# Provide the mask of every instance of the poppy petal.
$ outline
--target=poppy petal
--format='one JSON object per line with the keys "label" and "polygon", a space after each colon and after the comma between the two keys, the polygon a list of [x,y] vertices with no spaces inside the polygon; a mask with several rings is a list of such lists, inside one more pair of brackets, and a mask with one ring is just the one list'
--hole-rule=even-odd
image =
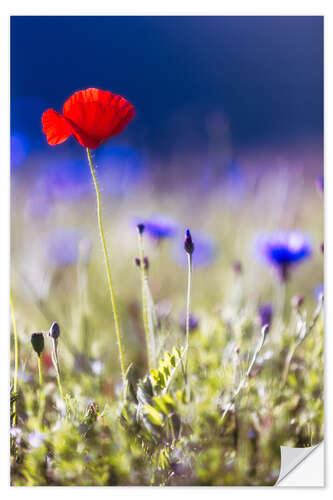
{"label": "poppy petal", "polygon": [[46,135],[47,141],[50,145],[54,145],[63,143],[69,136],[73,134],[73,130],[70,124],[62,115],[51,109],[49,109],[43,113],[42,118],[43,131]]}
{"label": "poppy petal", "polygon": [[86,147],[95,148],[104,142],[109,138],[120,133],[135,115],[134,108],[127,100],[120,96],[107,91],[103,91],[98,89],[91,88],[77,92],[66,101],[63,108],[64,117],[70,121],[75,136],[80,144]]}

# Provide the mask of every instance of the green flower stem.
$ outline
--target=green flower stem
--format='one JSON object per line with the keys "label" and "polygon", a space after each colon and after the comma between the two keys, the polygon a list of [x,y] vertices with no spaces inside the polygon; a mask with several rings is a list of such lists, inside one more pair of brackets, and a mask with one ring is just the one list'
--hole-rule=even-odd
{"label": "green flower stem", "polygon": [[57,347],[58,339],[53,339],[52,342],[52,359],[54,367],[56,371],[56,375],[59,392],[62,399],[64,399],[63,391],[61,381],[60,374],[60,370]]}
{"label": "green flower stem", "polygon": [[244,376],[241,380],[237,388],[234,393],[232,398],[224,411],[220,420],[220,424],[222,425],[227,414],[234,403],[237,397],[243,388],[246,382],[249,377],[258,355],[260,352],[264,344],[266,336],[268,329],[266,324],[261,331],[261,337],[257,347],[252,358],[252,359]]}
{"label": "green flower stem", "polygon": [[61,398],[64,399],[62,387],[60,378],[60,374],[58,371],[56,376],[59,390],[59,391]]}
{"label": "green flower stem", "polygon": [[41,387],[43,383],[42,368],[41,360],[41,356],[38,356],[38,365],[39,379],[39,383],[40,387]]}
{"label": "green flower stem", "polygon": [[99,231],[104,254],[105,263],[107,278],[111,301],[113,313],[115,328],[116,337],[119,351],[119,355],[120,363],[123,385],[123,389],[125,392],[126,388],[125,368],[123,351],[117,311],[111,275],[108,252],[107,250],[103,228],[102,220],[101,207],[101,199],[100,192],[93,164],[90,150],[87,147],[87,154],[91,172],[94,183],[96,193],[97,203],[97,211]]}
{"label": "green flower stem", "polygon": [[148,293],[147,273],[145,268],[144,255],[143,241],[142,234],[138,233],[139,253],[140,261],[141,279],[142,289],[142,293],[143,321],[146,341],[147,357],[148,366],[149,372],[152,368],[151,342],[148,315]]}
{"label": "green flower stem", "polygon": [[306,339],[311,332],[315,326],[320,316],[321,312],[323,308],[323,296],[319,301],[315,311],[312,319],[308,325],[304,322],[303,327],[299,336],[294,342],[291,346],[286,358],[282,375],[282,388],[285,385],[287,380],[291,363],[294,356],[295,352],[300,344]]}
{"label": "green flower stem", "polygon": [[192,265],[192,256],[189,252],[187,255],[188,259],[188,276],[187,291],[186,312],[186,343],[185,347],[186,351],[185,356],[185,381],[187,381],[187,363],[188,359],[189,341],[189,333],[190,313],[190,309],[191,287]]}
{"label": "green flower stem", "polygon": [[[17,392],[18,380],[18,339],[16,323],[14,306],[12,298],[12,296],[10,293],[10,302],[12,318],[13,327],[14,335],[14,364],[15,362],[14,369],[14,383],[13,390],[15,394]],[[16,424],[16,401],[14,401],[13,406],[13,411],[14,415],[13,420],[13,426],[17,425]]]}

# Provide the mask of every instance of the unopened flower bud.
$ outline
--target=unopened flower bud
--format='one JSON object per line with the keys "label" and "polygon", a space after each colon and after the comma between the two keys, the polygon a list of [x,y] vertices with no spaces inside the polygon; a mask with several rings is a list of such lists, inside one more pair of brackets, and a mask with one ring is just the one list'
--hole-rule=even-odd
{"label": "unopened flower bud", "polygon": [[237,260],[232,263],[232,267],[235,273],[238,274],[242,274],[243,272],[243,268],[242,263],[238,260]]}
{"label": "unopened flower bud", "polygon": [[298,310],[302,305],[304,301],[304,297],[300,295],[296,295],[292,297],[291,301],[291,305],[293,309]]}
{"label": "unopened flower bud", "polygon": [[[141,261],[137,256],[134,260],[134,264],[139,268],[141,267]],[[149,261],[147,257],[144,257],[144,268],[147,270],[149,267]]]}
{"label": "unopened flower bud", "polygon": [[60,328],[58,323],[57,322],[53,322],[50,328],[49,332],[49,336],[53,338],[55,340],[59,338],[60,334]]}
{"label": "unopened flower bud", "polygon": [[33,333],[31,337],[31,341],[34,351],[40,356],[44,349],[44,337],[43,333]]}
{"label": "unopened flower bud", "polygon": [[139,234],[143,234],[145,227],[146,226],[142,223],[138,223],[140,224],[137,224],[137,227]]}
{"label": "unopened flower bud", "polygon": [[192,239],[191,234],[189,229],[187,229],[185,235],[184,244],[184,248],[186,252],[191,256],[194,250],[194,245]]}

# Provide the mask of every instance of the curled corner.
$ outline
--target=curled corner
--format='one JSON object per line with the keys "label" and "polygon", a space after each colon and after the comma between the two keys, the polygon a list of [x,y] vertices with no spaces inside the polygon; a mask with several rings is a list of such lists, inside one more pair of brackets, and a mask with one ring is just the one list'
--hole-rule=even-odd
{"label": "curled corner", "polygon": [[280,482],[302,462],[322,443],[318,443],[317,445],[304,448],[296,448],[285,446],[280,446],[281,456],[281,461],[279,477],[274,485],[279,485]]}

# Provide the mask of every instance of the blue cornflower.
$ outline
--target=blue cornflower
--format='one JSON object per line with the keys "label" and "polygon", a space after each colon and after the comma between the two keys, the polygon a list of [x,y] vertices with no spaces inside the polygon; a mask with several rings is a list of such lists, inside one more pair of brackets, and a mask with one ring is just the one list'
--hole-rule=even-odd
{"label": "blue cornflower", "polygon": [[276,269],[281,280],[286,281],[289,277],[289,270],[295,265],[300,263],[307,258],[311,256],[312,252],[312,246],[310,240],[301,232],[297,230],[290,231],[276,230],[275,232],[268,234],[260,234],[257,240],[257,249],[260,256],[268,264],[272,266]]}
{"label": "blue cornflower", "polygon": [[178,230],[178,225],[175,220],[169,217],[164,215],[157,214],[145,219],[139,221],[144,224],[145,232],[154,240],[158,242],[164,239],[173,238],[177,234]]}
{"label": "blue cornflower", "polygon": [[[208,267],[215,260],[216,256],[216,246],[214,242],[211,237],[205,234],[201,233],[191,232],[192,240],[193,240],[195,249],[192,255],[192,265],[195,267]],[[181,245],[179,241],[175,244],[174,253],[174,258],[180,265],[184,266],[188,266],[187,259],[187,254],[184,250],[184,243],[182,240]]]}
{"label": "blue cornflower", "polygon": [[273,314],[273,308],[271,304],[269,303],[264,303],[266,304],[261,304],[258,309],[258,314],[260,322],[260,326],[263,327],[266,325],[271,326]]}

